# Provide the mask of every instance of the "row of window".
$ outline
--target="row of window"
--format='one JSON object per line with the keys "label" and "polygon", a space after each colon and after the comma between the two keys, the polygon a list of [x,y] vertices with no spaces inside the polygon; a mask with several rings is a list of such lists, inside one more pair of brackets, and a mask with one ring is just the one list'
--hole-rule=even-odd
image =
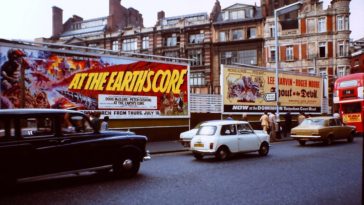
{"label": "row of window", "polygon": [[[325,67],[321,68],[320,67],[317,71],[315,68],[311,67],[309,68],[308,68],[307,72],[311,74],[316,75],[318,74],[322,76],[326,76],[327,74],[327,69]],[[348,66],[338,66],[336,70],[336,73],[337,77],[341,77],[346,75],[347,73],[348,75],[349,68],[346,67]]]}
{"label": "row of window", "polygon": [[90,28],[100,26],[105,26],[107,24],[107,20],[105,17],[104,19],[96,20],[92,21],[80,22],[75,23],[71,25],[71,30],[76,30]]}
{"label": "row of window", "polygon": [[[218,41],[221,42],[233,41],[256,38],[257,33],[257,29],[254,27],[244,29],[237,29],[221,31],[218,34]],[[317,26],[317,33],[326,32],[327,28],[326,17],[321,17],[317,19],[307,19],[307,33],[316,33],[316,24]],[[137,38],[132,38],[130,39],[125,39],[122,43],[122,51],[133,51],[138,50]],[[337,16],[337,30],[340,31],[345,30],[349,30],[349,16]],[[178,46],[180,39],[176,34],[171,34],[173,35],[163,38],[163,46],[169,47]],[[205,36],[202,32],[201,34],[193,34],[189,36],[189,44],[198,44],[203,43]],[[346,45],[339,45],[339,51],[338,56],[346,56],[347,52]],[[149,49],[149,37],[143,37],[142,42],[142,49]],[[112,44],[112,50],[119,50],[119,43],[115,40]],[[274,37],[275,29],[272,25],[270,31],[271,37]],[[287,53],[287,60],[293,60],[291,53]],[[323,55],[318,55],[321,57],[326,57]],[[287,50],[287,52],[291,52],[291,50]],[[233,15],[238,15],[237,13]]]}
{"label": "row of window", "polygon": [[[327,31],[327,17],[320,17],[318,18],[309,18],[306,20],[307,24],[306,32],[309,33],[322,33]],[[349,30],[349,17],[347,16],[337,16],[336,19],[336,30],[339,31]],[[269,36],[271,37],[275,37],[275,27],[273,23],[272,22],[270,26],[269,24]]]}
{"label": "row of window", "polygon": [[[218,40],[221,42],[241,40],[248,39],[256,38],[256,27],[245,29],[240,29],[228,30],[219,32]],[[138,38],[131,38],[123,40],[122,45],[122,51],[133,51],[138,50]],[[168,36],[163,39],[163,46],[170,47],[178,46],[180,41],[180,37],[175,34],[171,34],[173,35]],[[204,42],[205,36],[203,32],[199,34],[193,34],[189,35],[189,39],[188,43],[193,44],[200,44]],[[142,37],[142,49],[148,49],[150,46],[149,41],[149,37]],[[119,51],[119,41],[112,41],[112,50]]]}
{"label": "row of window", "polygon": [[244,64],[257,65],[257,50],[239,50],[237,51],[229,51],[221,52],[220,54],[220,58],[221,64],[226,64],[231,65],[235,63],[238,64]]}
{"label": "row of window", "polygon": [[[136,38],[129,38],[131,39],[127,39],[123,40],[122,45],[122,51],[133,51],[138,50],[138,39]],[[175,33],[170,36],[165,38],[164,37],[164,41],[163,45],[167,47],[171,47],[176,46],[178,45],[180,40]],[[189,43],[192,44],[198,44],[203,43],[204,39],[204,34],[202,33],[200,34],[193,34],[189,36]],[[142,40],[142,48],[140,49],[146,49],[150,48],[149,37],[143,37]],[[118,51],[119,49],[119,42],[117,41],[113,41],[112,44],[112,50]],[[88,46],[91,47],[91,44]]]}
{"label": "row of window", "polygon": [[[138,49],[137,39],[136,38],[133,38],[129,39],[125,39],[122,44],[122,51],[134,51]],[[148,49],[149,47],[149,37],[143,37],[142,40],[142,49]],[[112,50],[117,51],[119,50],[119,42],[117,41],[113,41],[112,44]]]}
{"label": "row of window", "polygon": [[[328,49],[327,42],[319,42],[317,48],[317,44],[314,42],[310,42],[312,43],[308,43],[308,50],[307,48],[308,59],[312,59],[317,57],[322,58],[327,58],[328,56]],[[337,57],[348,57],[349,55],[349,42],[347,41],[338,41],[337,46]],[[287,61],[291,61],[295,60],[294,57],[298,58],[298,56],[294,56],[294,47],[291,45],[287,45],[289,46],[285,46],[285,60]],[[271,46],[270,49],[269,62],[275,62],[276,54],[275,46]]]}
{"label": "row of window", "polygon": [[[307,33],[315,33],[316,31],[316,24],[317,26],[317,32],[319,33],[326,32],[327,30],[327,18],[325,17],[319,17],[317,20],[317,25],[316,23],[316,19],[307,19]],[[337,16],[336,21],[336,30],[338,31],[349,30],[349,17],[347,16]]]}
{"label": "row of window", "polygon": [[222,12],[222,17],[223,21],[232,20],[236,20],[248,18],[253,18],[254,16],[254,12],[253,8],[248,8],[250,9],[246,9],[242,10],[243,9],[235,10],[229,10]]}
{"label": "row of window", "polygon": [[220,42],[235,41],[240,40],[251,39],[256,38],[257,33],[257,29],[254,27],[250,27],[252,28],[242,29],[237,29],[221,31],[218,34],[218,41]]}

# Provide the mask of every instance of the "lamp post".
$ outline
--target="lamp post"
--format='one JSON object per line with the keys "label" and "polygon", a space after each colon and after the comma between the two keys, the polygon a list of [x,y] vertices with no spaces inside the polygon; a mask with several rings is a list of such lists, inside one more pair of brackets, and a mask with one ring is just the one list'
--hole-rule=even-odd
{"label": "lamp post", "polygon": [[279,120],[279,81],[278,77],[279,71],[279,51],[278,32],[278,16],[284,14],[289,13],[293,11],[298,10],[303,3],[301,2],[303,1],[299,1],[294,3],[293,3],[280,8],[274,10],[274,15],[275,33],[274,31],[275,37],[275,50],[276,54],[275,57],[276,67],[275,78],[275,82],[276,106],[276,115],[278,122]]}

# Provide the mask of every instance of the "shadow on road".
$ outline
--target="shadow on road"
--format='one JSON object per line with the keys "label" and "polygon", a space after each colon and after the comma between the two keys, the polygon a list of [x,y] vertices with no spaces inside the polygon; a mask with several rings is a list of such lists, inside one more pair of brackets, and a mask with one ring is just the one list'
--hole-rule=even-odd
{"label": "shadow on road", "polygon": [[250,153],[241,153],[235,154],[230,156],[227,160],[221,161],[217,159],[213,156],[205,156],[203,159],[199,160],[196,159],[194,157],[193,160],[199,163],[201,162],[210,163],[219,163],[233,161],[238,161],[240,160],[245,161],[249,160],[248,161],[257,159],[258,160],[257,158],[262,158],[260,159],[268,158],[271,156],[269,155],[264,157],[260,156],[257,152],[254,152]]}
{"label": "shadow on road", "polygon": [[355,144],[355,138],[353,142],[348,142],[345,140],[344,142],[343,140],[337,141],[333,141],[332,144],[328,145],[324,144],[326,143],[320,142],[314,142],[316,141],[310,142],[306,142],[306,144],[302,146],[298,144],[298,141],[296,146],[301,148],[310,147],[325,147],[330,148],[328,147],[343,146],[353,144]]}
{"label": "shadow on road", "polygon": [[16,195],[24,193],[31,193],[47,191],[54,190],[61,190],[67,188],[71,188],[78,187],[86,185],[91,185],[95,184],[99,185],[104,183],[108,183],[118,181],[122,181],[127,182],[133,180],[133,182],[143,180],[144,176],[139,174],[132,178],[123,178],[115,176],[112,172],[105,173],[98,173],[91,171],[93,172],[88,172],[63,175],[56,176],[48,178],[43,178],[41,177],[30,180],[29,181],[19,180],[16,184],[9,187],[0,187],[0,196],[3,195],[9,196],[12,195]]}

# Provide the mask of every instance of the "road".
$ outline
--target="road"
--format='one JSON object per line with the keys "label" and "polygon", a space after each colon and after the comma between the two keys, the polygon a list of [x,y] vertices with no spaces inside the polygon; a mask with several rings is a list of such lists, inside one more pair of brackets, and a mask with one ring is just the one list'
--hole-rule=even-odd
{"label": "road", "polygon": [[110,175],[101,176],[89,173],[83,173],[79,176],[74,175],[65,177],[43,180],[22,182],[13,190],[3,193],[0,197],[0,204],[38,204],[56,204],[85,204],[89,205],[96,204],[156,204],[160,205],[167,204],[247,204],[251,205],[278,204],[284,204],[307,205],[311,204],[348,205],[362,204],[362,190],[363,138],[355,138],[355,143],[337,142],[330,146],[324,146],[318,143],[310,144],[304,147],[298,146],[298,142],[292,141],[273,143],[268,157],[261,157],[254,153],[239,155],[227,161],[221,162],[208,158],[197,162],[189,152],[155,155],[152,160],[142,163],[139,175],[132,179],[115,179]]}

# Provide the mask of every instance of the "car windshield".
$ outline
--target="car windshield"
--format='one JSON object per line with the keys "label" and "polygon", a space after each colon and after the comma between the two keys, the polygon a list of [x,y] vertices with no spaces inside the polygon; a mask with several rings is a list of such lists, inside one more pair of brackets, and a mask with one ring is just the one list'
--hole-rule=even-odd
{"label": "car windshield", "polygon": [[205,122],[203,121],[201,122],[200,122],[192,129],[198,129],[201,125],[201,124]]}
{"label": "car windshield", "polygon": [[201,126],[198,131],[197,135],[214,135],[216,130],[216,126]]}
{"label": "car windshield", "polygon": [[324,124],[324,119],[306,119],[300,124],[305,126],[312,125],[319,125],[323,126]]}

